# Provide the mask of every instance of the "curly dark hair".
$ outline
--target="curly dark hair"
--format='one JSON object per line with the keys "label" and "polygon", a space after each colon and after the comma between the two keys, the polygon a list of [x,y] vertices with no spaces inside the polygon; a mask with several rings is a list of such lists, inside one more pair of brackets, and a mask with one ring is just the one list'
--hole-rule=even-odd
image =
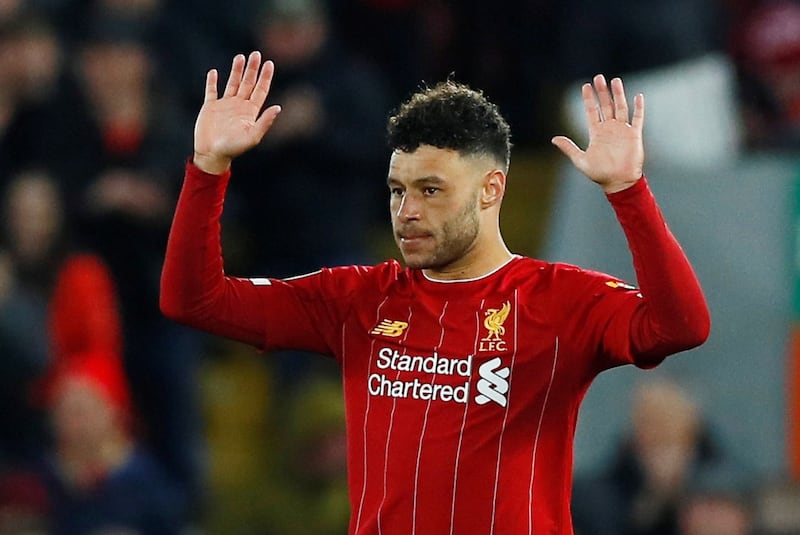
{"label": "curly dark hair", "polygon": [[387,131],[389,148],[413,153],[421,144],[456,151],[463,155],[488,155],[493,157],[508,170],[511,149],[510,128],[495,104],[491,103],[482,93],[458,82],[448,80],[431,87],[426,87],[410,96],[388,120]]}

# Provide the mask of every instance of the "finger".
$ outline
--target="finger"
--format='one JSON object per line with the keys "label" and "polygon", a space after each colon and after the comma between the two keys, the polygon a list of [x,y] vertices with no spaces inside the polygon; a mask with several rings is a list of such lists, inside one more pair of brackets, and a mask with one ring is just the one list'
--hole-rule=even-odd
{"label": "finger", "polygon": [[255,125],[259,138],[263,137],[272,125],[282,109],[279,105],[274,105],[267,108],[256,121]]}
{"label": "finger", "polygon": [[610,120],[614,118],[614,107],[611,95],[605,78],[602,74],[598,74],[593,78],[594,88],[599,104],[602,117],[603,120]]}
{"label": "finger", "polygon": [[204,102],[216,100],[218,96],[218,91],[217,87],[218,79],[218,73],[216,69],[211,69],[207,74],[206,81]]}
{"label": "finger", "polygon": [[248,57],[246,66],[242,80],[237,92],[237,96],[249,99],[254,88],[261,64],[261,54],[257,51],[252,51]]}
{"label": "finger", "polygon": [[556,136],[551,139],[551,143],[554,145],[578,167],[578,161],[582,159],[584,152],[569,138],[565,136]]}
{"label": "finger", "polygon": [[621,120],[627,123],[629,120],[629,111],[622,81],[620,78],[615,78],[611,80],[611,89],[615,111],[615,117],[617,120]]}
{"label": "finger", "polygon": [[266,100],[274,73],[274,63],[268,59],[263,65],[257,82],[251,96],[251,99],[260,109]]}
{"label": "finger", "polygon": [[236,95],[242,79],[242,74],[244,69],[245,59],[243,54],[237,54],[233,60],[230,74],[223,95],[225,97],[230,97]]}
{"label": "finger", "polygon": [[591,84],[587,83],[582,86],[582,96],[587,120],[590,130],[597,124],[601,122],[601,113],[593,90]]}
{"label": "finger", "polygon": [[638,131],[641,134],[643,127],[644,122],[645,110],[644,96],[641,92],[634,97],[634,106],[633,117],[631,123],[632,127]]}

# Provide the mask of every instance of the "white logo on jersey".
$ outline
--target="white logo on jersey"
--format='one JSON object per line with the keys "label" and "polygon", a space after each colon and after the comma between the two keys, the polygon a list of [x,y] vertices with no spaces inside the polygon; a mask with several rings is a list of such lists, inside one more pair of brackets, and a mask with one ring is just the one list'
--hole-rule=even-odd
{"label": "white logo on jersey", "polygon": [[474,400],[479,404],[483,405],[491,401],[493,401],[505,408],[507,401],[506,395],[509,389],[509,384],[508,379],[510,372],[508,367],[500,368],[502,362],[499,356],[480,365],[478,372],[481,378],[478,381],[476,386],[479,393]]}

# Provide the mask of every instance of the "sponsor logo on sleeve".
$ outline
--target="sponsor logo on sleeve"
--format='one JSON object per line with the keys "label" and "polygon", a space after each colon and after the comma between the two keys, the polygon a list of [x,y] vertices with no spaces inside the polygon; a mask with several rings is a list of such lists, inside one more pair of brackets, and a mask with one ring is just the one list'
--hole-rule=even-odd
{"label": "sponsor logo on sleeve", "polygon": [[[606,281],[605,285],[611,288],[617,289],[632,290],[636,290],[638,289],[634,286],[621,281],[616,280]],[[640,292],[635,295],[641,299],[642,295]]]}
{"label": "sponsor logo on sleeve", "polygon": [[624,282],[620,281],[608,281],[604,284],[612,288],[619,288],[629,290],[633,290],[637,289],[633,286]]}

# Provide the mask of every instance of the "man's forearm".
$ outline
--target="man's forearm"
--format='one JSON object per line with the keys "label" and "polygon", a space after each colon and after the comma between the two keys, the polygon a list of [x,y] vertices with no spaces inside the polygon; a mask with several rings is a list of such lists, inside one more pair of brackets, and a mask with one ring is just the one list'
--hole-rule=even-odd
{"label": "man's forearm", "polygon": [[710,328],[710,316],[707,304],[697,277],[683,250],[669,229],[646,181],[643,177],[635,186],[608,196],[628,240],[638,281],[645,303],[633,326],[633,348],[637,353],[661,356],[688,349],[701,344],[707,339]]}
{"label": "man's forearm", "polygon": [[219,175],[208,174],[189,163],[170,232],[161,279],[160,306],[163,313],[172,319],[185,323],[192,323],[194,318],[202,314],[205,307],[212,303],[221,290],[224,279],[220,237],[220,221],[224,196],[230,172]]}

